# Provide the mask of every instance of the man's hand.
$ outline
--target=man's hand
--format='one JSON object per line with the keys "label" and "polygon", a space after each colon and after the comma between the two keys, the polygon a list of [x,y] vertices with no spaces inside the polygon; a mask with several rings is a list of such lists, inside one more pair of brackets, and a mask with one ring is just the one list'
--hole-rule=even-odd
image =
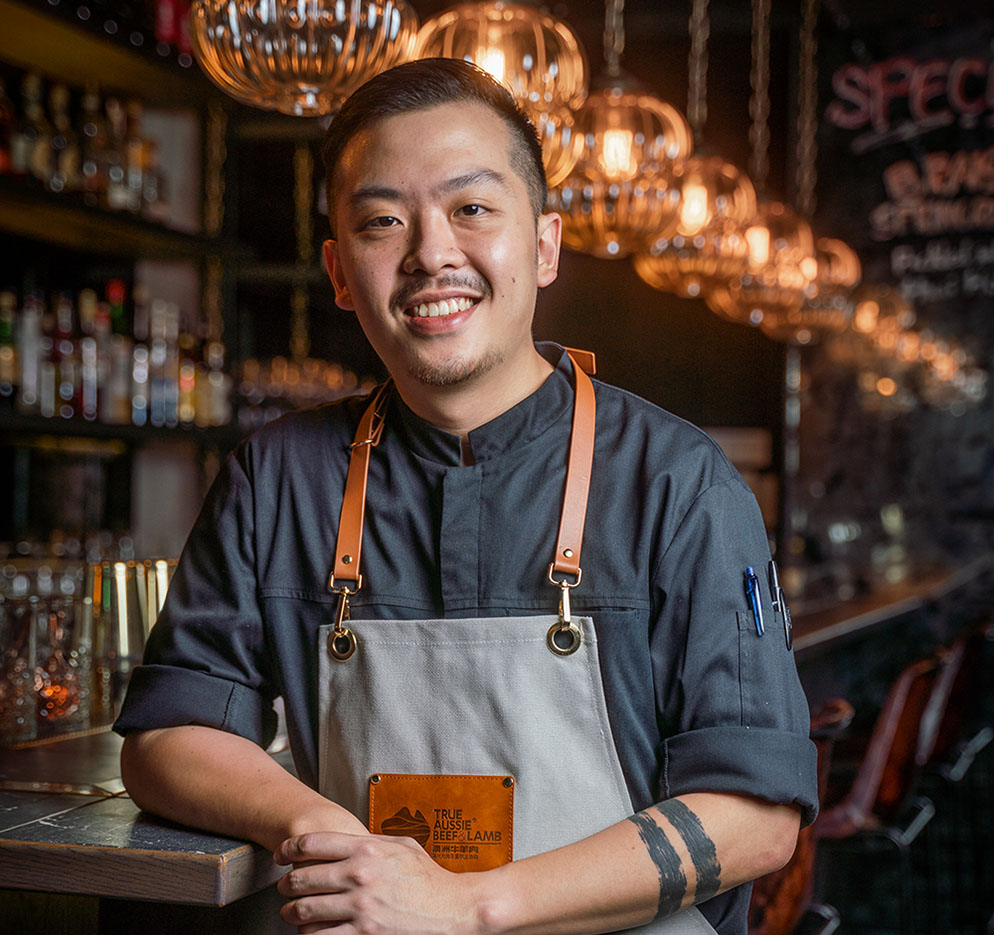
{"label": "man's hand", "polygon": [[374,931],[388,935],[470,935],[480,929],[471,879],[477,874],[456,874],[437,865],[417,842],[410,838],[373,835],[363,836],[330,832],[315,832],[290,837],[277,848],[274,857],[277,863],[295,867],[278,882],[279,892],[289,900],[280,913],[286,922],[300,927],[300,933],[320,933],[333,930],[339,935],[360,931]]}

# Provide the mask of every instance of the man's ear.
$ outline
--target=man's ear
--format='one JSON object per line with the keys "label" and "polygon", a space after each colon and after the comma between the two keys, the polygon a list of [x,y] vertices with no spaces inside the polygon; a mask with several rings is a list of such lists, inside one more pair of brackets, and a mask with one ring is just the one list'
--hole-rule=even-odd
{"label": "man's ear", "polygon": [[337,242],[329,239],[323,242],[323,252],[326,268],[335,291],[335,303],[344,310],[354,310],[354,305],[339,262]]}
{"label": "man's ear", "polygon": [[538,257],[537,284],[539,288],[549,285],[557,279],[561,244],[562,219],[559,214],[555,213],[541,214],[538,219]]}

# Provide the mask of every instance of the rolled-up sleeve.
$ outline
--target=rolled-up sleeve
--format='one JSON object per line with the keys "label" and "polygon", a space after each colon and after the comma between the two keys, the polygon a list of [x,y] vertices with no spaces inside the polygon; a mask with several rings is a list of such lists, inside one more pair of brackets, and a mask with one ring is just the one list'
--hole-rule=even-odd
{"label": "rolled-up sleeve", "polygon": [[275,732],[276,720],[272,704],[274,691],[257,594],[254,540],[254,496],[243,457],[245,448],[240,448],[227,460],[210,491],[173,576],[163,610],[149,636],[142,664],[132,673],[123,707],[114,729],[122,735],[130,731],[193,724],[220,728],[267,746]]}
{"label": "rolled-up sleeve", "polygon": [[[804,824],[812,822],[817,812],[816,749],[809,737],[809,710],[785,636],[783,617],[773,610],[767,576],[769,553],[762,517],[751,491],[736,477],[707,486],[693,501],[663,553],[654,576],[658,614],[651,637],[658,709],[663,730],[660,796],[665,798],[689,792],[716,791],[742,794],[800,807]],[[759,636],[745,587],[746,569],[752,567],[760,582],[764,632]]]}

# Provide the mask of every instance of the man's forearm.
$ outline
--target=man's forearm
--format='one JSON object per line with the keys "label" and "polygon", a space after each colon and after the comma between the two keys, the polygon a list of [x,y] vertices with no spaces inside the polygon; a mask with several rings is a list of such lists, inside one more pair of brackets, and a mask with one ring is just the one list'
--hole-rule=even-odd
{"label": "man's forearm", "polygon": [[519,933],[600,932],[643,924],[655,918],[668,916],[782,866],[792,853],[799,821],[796,809],[759,802],[745,797],[713,794],[692,794],[654,806],[577,844],[502,867],[494,875],[499,881],[494,897],[486,900],[484,914],[487,929]]}
{"label": "man's forearm", "polygon": [[340,831],[357,834],[365,833],[365,827],[353,816],[295,778],[252,741],[217,729],[192,725],[128,734],[122,750],[122,776],[128,793],[141,808],[176,822],[259,843],[272,851],[288,836],[309,831]]}

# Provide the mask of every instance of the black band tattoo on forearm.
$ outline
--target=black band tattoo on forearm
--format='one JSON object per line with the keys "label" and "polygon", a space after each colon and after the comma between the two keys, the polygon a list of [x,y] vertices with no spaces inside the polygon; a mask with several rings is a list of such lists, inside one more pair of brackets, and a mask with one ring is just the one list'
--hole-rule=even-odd
{"label": "black band tattoo on forearm", "polygon": [[721,868],[714,843],[705,831],[697,815],[680,800],[671,799],[659,804],[658,809],[669,821],[681,836],[691,856],[697,879],[694,900],[696,904],[713,897],[719,890],[721,885]]}
{"label": "black band tattoo on forearm", "polygon": [[642,812],[631,816],[630,821],[635,824],[651,858],[656,866],[659,875],[660,893],[658,907],[658,916],[662,918],[667,917],[679,910],[687,890],[687,881],[678,855],[663,830],[649,814]]}

